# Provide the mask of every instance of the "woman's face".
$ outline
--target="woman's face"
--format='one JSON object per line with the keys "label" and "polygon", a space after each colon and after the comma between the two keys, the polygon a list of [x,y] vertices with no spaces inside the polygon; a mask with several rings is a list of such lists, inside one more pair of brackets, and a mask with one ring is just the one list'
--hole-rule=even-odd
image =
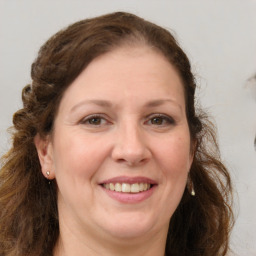
{"label": "woman's face", "polygon": [[166,235],[170,219],[178,205],[183,194],[192,160],[189,130],[185,110],[185,103],[182,82],[172,65],[160,54],[147,47],[123,47],[94,59],[67,89],[61,101],[55,122],[52,138],[48,143],[44,155],[41,159],[43,173],[51,170],[51,178],[56,178],[58,189],[58,205],[60,221],[60,225],[64,225],[74,232],[99,236],[108,236],[125,239],[161,233]]}

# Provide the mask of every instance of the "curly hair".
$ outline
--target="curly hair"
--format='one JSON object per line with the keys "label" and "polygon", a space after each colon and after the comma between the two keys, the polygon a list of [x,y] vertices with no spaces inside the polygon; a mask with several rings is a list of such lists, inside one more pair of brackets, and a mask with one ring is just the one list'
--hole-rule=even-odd
{"label": "curly hair", "polygon": [[41,168],[34,142],[34,137],[38,134],[43,137],[51,133],[57,110],[63,94],[66,89],[90,62],[98,56],[124,45],[147,45],[162,53],[177,71],[183,82],[186,106],[186,112],[191,138],[195,143],[195,154],[190,173],[190,177],[196,192],[196,196],[192,197],[186,188],[182,199],[171,219],[166,244],[166,255],[179,256],[207,256],[226,255],[229,247],[229,235],[233,224],[232,201],[232,186],[229,174],[221,160],[216,139],[215,129],[207,116],[198,106],[195,110],[195,93],[196,85],[189,60],[170,32],[161,27],[132,14],[121,12],[117,12],[77,22],[60,31],[50,38],[41,48],[38,55],[31,68],[32,83],[24,88],[22,92],[23,108],[14,113],[13,122],[13,144],[8,153],[2,158],[0,177],[0,256],[11,256],[42,256],[51,255],[59,235],[57,200],[57,184],[53,181],[49,187],[48,182],[41,173]]}

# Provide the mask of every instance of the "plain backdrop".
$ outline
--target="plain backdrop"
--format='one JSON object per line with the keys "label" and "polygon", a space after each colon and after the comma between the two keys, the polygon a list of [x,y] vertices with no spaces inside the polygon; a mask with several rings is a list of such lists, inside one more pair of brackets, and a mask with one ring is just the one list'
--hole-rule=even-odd
{"label": "plain backdrop", "polygon": [[55,32],[71,23],[83,19],[114,11],[129,11],[150,20],[172,31],[190,58],[197,79],[198,87],[197,94],[202,104],[212,115],[216,121],[218,129],[220,146],[223,158],[230,170],[236,190],[236,199],[235,210],[237,218],[236,224],[232,234],[232,247],[237,256],[256,256],[256,153],[254,143],[256,132],[256,80],[251,78],[256,74],[256,0],[186,0],[69,0],[0,0],[0,154],[4,153],[10,146],[10,137],[5,130],[11,125],[13,113],[21,107],[21,89],[30,82],[30,66],[35,57],[40,46]]}

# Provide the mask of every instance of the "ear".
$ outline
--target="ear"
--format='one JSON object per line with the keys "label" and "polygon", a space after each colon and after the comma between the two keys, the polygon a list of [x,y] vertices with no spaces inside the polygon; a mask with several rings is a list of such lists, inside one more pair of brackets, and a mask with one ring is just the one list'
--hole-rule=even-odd
{"label": "ear", "polygon": [[54,179],[55,177],[54,165],[53,156],[53,148],[52,143],[50,139],[50,136],[45,136],[47,137],[43,138],[38,134],[37,134],[34,139],[34,143],[36,147],[39,159],[41,166],[41,170],[43,175],[48,179]]}

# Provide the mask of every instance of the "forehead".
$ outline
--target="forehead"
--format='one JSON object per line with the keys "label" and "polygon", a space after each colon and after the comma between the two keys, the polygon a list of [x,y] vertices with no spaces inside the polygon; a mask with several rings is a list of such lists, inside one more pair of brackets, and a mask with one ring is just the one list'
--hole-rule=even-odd
{"label": "forehead", "polygon": [[129,99],[152,100],[152,98],[163,97],[169,96],[178,100],[182,105],[184,102],[184,97],[183,86],[180,78],[174,67],[171,64],[161,53],[148,46],[144,46],[130,47],[126,46],[117,48],[96,58],[88,65],[68,88],[65,93],[62,101],[71,103],[71,101],[77,101],[83,98],[88,98],[92,97],[101,98],[108,98],[113,101]]}

